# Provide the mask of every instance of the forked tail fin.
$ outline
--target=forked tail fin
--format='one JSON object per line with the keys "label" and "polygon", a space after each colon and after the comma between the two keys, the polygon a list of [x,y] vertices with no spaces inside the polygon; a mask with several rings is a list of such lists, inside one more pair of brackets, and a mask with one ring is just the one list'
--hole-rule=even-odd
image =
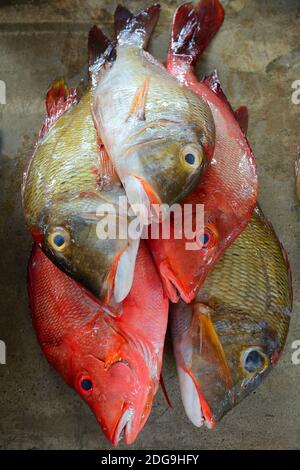
{"label": "forked tail fin", "polygon": [[155,4],[145,10],[142,10],[134,16],[125,6],[118,5],[115,11],[115,30],[119,44],[123,43],[134,44],[144,48],[146,47],[159,18],[160,10],[160,4]]}
{"label": "forked tail fin", "polygon": [[182,5],[178,8],[174,16],[168,56],[168,60],[171,60],[173,56],[180,56],[191,65],[196,65],[204,51],[222,24],[224,19],[224,9],[218,0],[200,0],[196,7],[190,2]]}

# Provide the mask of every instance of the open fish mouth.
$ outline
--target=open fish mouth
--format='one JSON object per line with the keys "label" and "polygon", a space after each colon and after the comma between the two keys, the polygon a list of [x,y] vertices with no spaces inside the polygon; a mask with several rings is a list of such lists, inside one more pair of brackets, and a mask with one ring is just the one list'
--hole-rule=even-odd
{"label": "open fish mouth", "polygon": [[204,424],[211,429],[216,427],[216,422],[212,415],[210,408],[202,394],[199,385],[191,372],[184,368],[179,366],[177,367],[182,399],[184,408],[187,415],[190,420],[196,427],[200,427]]}
{"label": "open fish mouth", "polygon": [[134,416],[134,412],[132,408],[127,408],[123,414],[122,415],[117,425],[113,436],[112,443],[116,447],[122,439],[125,439],[126,444],[128,445],[132,443],[135,439],[135,437],[132,433],[132,424]]}
{"label": "open fish mouth", "polygon": [[185,302],[189,304],[194,298],[196,294],[195,290],[189,291],[183,285],[174,273],[168,261],[166,260],[161,262],[159,268],[163,284],[167,293],[168,297],[173,303],[177,303],[181,299]]}

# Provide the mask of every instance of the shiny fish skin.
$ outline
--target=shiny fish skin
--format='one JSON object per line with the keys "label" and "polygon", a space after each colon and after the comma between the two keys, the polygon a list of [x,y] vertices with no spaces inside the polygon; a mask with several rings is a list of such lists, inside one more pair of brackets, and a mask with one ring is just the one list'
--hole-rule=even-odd
{"label": "shiny fish skin", "polygon": [[[104,217],[96,214],[102,204],[110,204],[115,208],[117,227],[124,216],[118,212],[119,197],[127,197],[110,164],[103,160],[102,152],[90,112],[90,93],[87,89],[78,104],[74,104],[62,114],[44,135],[40,136],[36,149],[24,179],[23,190],[23,206],[28,225],[34,237],[41,245],[46,254],[64,271],[81,282],[97,296],[108,303],[112,298],[117,269],[126,250],[131,250],[131,265],[127,261],[127,285],[116,300],[120,301],[127,295],[132,282],[135,258],[138,242],[133,243],[127,239],[113,239],[99,240],[96,231],[97,225]],[[51,241],[51,236],[58,231],[68,238],[68,242],[63,250],[57,250]]]}
{"label": "shiny fish skin", "polygon": [[[178,8],[174,16],[170,45],[167,61],[167,70],[208,104],[214,117],[216,131],[215,150],[206,172],[194,191],[182,200],[182,205],[193,205],[193,227],[196,227],[196,214],[203,204],[204,214],[204,226],[195,231],[193,240],[173,237],[166,239],[149,240],[150,247],[171,301],[176,302],[180,298],[188,303],[193,300],[209,272],[220,258],[224,252],[246,227],[256,204],[258,185],[256,166],[251,150],[244,133],[222,89],[216,72],[212,73],[200,82],[197,77],[195,67],[208,43],[221,26],[224,16],[223,8],[217,0],[202,0],[195,6],[191,3],[184,4]],[[204,247],[200,244],[204,232],[209,239]],[[193,242],[196,246],[196,250],[187,250],[187,244]]]}
{"label": "shiny fish skin", "polygon": [[[181,199],[190,192],[198,181],[213,151],[215,132],[212,116],[209,108],[205,102],[168,74],[164,67],[143,50],[145,39],[137,38],[134,29],[131,35],[127,32],[124,38],[124,30],[119,33],[115,59],[110,64],[106,60],[98,71],[92,108],[96,127],[124,186],[129,200],[130,204],[161,203],[171,204]],[[185,161],[185,155],[192,153],[195,158],[195,164],[190,164]],[[150,8],[145,14],[149,14]]]}
{"label": "shiny fish skin", "polygon": [[[146,245],[142,240],[138,254],[133,285],[130,293],[122,304],[122,316],[112,317],[108,309],[75,281],[58,269],[37,246],[34,247],[28,266],[28,289],[33,322],[40,345],[47,359],[67,384],[75,390],[91,409],[107,438],[116,446],[123,435],[127,444],[132,444],[145,424],[150,413],[154,396],[158,389],[168,315],[168,301],[163,292],[162,285]],[[82,389],[81,379],[89,379],[92,384],[91,390]]]}
{"label": "shiny fish skin", "polygon": [[[292,292],[290,270],[287,257],[272,228],[265,218],[261,210],[257,207],[247,228],[226,252],[210,273],[193,303],[188,305],[182,302],[172,307],[171,323],[172,327],[173,344],[180,380],[182,396],[187,414],[195,425],[199,426],[204,423],[213,428],[222,416],[259,385],[264,377],[276,363],[282,352],[287,337],[292,307]],[[251,350],[259,350],[259,360],[264,359],[260,367],[250,373],[245,368],[245,360]],[[202,404],[199,408],[199,397]]]}

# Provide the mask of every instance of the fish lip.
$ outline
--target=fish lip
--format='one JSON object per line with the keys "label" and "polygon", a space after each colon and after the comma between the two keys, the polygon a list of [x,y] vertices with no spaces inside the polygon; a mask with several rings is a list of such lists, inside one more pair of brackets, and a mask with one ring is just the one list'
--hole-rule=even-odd
{"label": "fish lip", "polygon": [[131,429],[134,416],[134,412],[132,408],[130,407],[125,407],[125,410],[119,420],[117,424],[113,435],[112,442],[113,445],[116,446],[118,445],[122,438],[124,436],[126,444],[130,444],[134,441],[135,437],[135,436],[131,437]]}
{"label": "fish lip", "polygon": [[169,299],[174,303],[178,303],[181,298],[187,304],[191,303],[194,299],[196,295],[196,291],[194,290],[188,292],[184,287],[181,282],[177,279],[168,261],[164,260],[160,265],[159,269],[165,289],[167,293]]}

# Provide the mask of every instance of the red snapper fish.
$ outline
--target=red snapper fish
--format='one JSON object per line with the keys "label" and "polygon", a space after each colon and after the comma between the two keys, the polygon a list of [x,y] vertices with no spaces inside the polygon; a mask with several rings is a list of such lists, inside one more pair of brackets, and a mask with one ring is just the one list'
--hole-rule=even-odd
{"label": "red snapper fish", "polygon": [[28,288],[33,322],[40,345],[48,361],[57,371],[68,385],[74,389],[82,397],[92,410],[104,433],[113,445],[117,445],[123,435],[127,444],[132,444],[147,420],[152,406],[153,398],[158,388],[168,313],[168,300],[164,294],[159,276],[146,245],[143,241],[139,248],[133,285],[129,295],[122,303],[122,316],[113,317],[107,307],[80,285],[61,271],[49,260],[38,246],[34,246],[29,263],[28,272]]}
{"label": "red snapper fish", "polygon": [[[194,228],[197,205],[204,205],[204,225],[194,230],[192,241],[183,236],[180,240],[174,237],[170,239],[151,239],[149,243],[156,263],[159,269],[169,297],[175,303],[180,298],[188,303],[193,300],[207,275],[225,251],[245,228],[249,221],[256,203],[258,184],[254,159],[246,138],[221,88],[216,72],[199,82],[195,74],[195,66],[206,47],[223,22],[224,12],[219,0],[202,0],[195,7],[190,3],[183,4],[175,13],[167,64],[168,71],[200,97],[209,105],[215,122],[216,132],[215,150],[212,159],[204,176],[194,191],[182,201],[182,205],[192,204],[192,220]],[[188,241],[198,245],[198,249],[190,250],[186,249]]]}

